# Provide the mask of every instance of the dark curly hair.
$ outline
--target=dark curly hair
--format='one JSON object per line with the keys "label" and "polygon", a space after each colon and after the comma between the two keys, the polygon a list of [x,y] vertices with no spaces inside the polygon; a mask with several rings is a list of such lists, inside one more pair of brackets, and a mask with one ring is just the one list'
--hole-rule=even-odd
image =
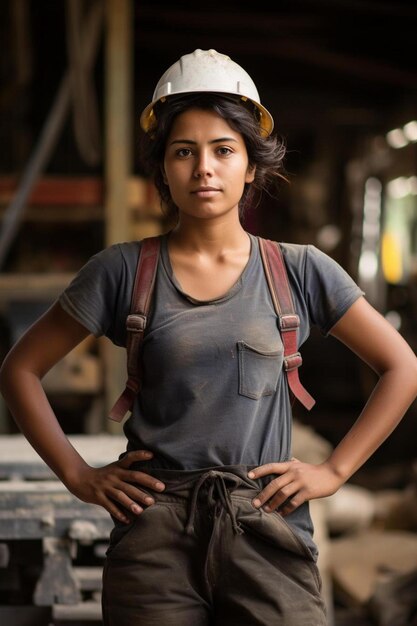
{"label": "dark curly hair", "polygon": [[143,137],[141,155],[142,162],[147,173],[153,180],[161,198],[167,217],[172,219],[178,215],[178,209],[172,199],[169,188],[164,182],[161,165],[163,164],[167,139],[171,130],[173,122],[178,115],[191,108],[213,111],[225,119],[232,129],[241,134],[244,140],[248,155],[249,166],[256,168],[254,181],[250,184],[246,183],[242,197],[239,203],[239,213],[242,220],[245,211],[252,203],[256,192],[267,191],[273,183],[280,179],[286,180],[283,162],[285,151],[284,142],[275,135],[271,135],[265,138],[261,134],[258,109],[249,101],[244,101],[236,97],[212,93],[199,93],[171,97],[165,102],[158,102],[154,108],[156,123],[154,127]]}

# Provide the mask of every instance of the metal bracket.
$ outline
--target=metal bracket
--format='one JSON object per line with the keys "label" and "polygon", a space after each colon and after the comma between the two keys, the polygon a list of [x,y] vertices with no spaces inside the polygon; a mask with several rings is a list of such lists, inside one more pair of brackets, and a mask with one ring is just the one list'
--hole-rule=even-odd
{"label": "metal bracket", "polygon": [[44,566],[40,577],[36,585],[33,599],[36,606],[51,606],[55,604],[78,604],[81,600],[81,594],[79,586],[72,569],[71,553],[72,541],[67,539],[47,538],[43,539],[44,561]]}

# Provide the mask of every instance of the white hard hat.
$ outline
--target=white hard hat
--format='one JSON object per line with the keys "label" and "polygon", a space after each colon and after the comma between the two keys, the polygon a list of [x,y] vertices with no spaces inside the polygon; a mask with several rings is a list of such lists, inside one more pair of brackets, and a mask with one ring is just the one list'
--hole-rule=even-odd
{"label": "white hard hat", "polygon": [[159,101],[164,101],[168,96],[200,92],[207,92],[229,94],[240,96],[242,100],[250,100],[258,110],[260,115],[260,124],[262,135],[267,136],[272,132],[274,124],[271,114],[261,105],[258,91],[253,81],[247,72],[227,56],[212,49],[206,51],[198,49],[191,53],[183,56],[164,73],[158,82],[153,95],[152,101],[143,111],[140,118],[141,127],[146,132],[155,126],[156,119],[153,107]]}

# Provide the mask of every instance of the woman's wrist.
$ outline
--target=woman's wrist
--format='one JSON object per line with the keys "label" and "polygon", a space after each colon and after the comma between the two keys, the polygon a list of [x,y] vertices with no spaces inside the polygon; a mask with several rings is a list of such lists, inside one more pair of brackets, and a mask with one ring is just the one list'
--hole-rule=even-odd
{"label": "woman's wrist", "polygon": [[340,483],[340,486],[346,482],[349,478],[351,474],[345,463],[342,463],[333,456],[335,455],[331,455],[322,465],[333,474],[334,478]]}
{"label": "woman's wrist", "polygon": [[72,463],[61,472],[58,476],[70,492],[76,491],[79,486],[85,479],[86,475],[92,468],[80,457],[76,463]]}

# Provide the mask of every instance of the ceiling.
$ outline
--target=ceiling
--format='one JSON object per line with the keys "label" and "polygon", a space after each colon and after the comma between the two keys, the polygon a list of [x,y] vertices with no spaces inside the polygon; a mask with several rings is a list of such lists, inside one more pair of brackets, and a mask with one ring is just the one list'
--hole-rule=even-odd
{"label": "ceiling", "polygon": [[183,54],[199,49],[213,48],[230,56],[249,72],[257,85],[263,102],[271,111],[278,122],[277,127],[285,134],[304,131],[327,133],[340,126],[351,133],[388,131],[390,125],[401,122],[401,116],[417,114],[417,56],[416,51],[417,5],[405,2],[365,0],[293,0],[275,1],[274,8],[266,9],[262,3],[232,1],[200,3],[142,0],[135,3],[135,78],[137,107],[145,106],[160,75]]}
{"label": "ceiling", "polygon": [[[213,48],[228,55],[247,70],[256,83],[263,103],[274,116],[277,129],[287,143],[286,167],[291,176],[302,174],[296,186],[304,196],[291,205],[283,192],[280,211],[273,213],[272,233],[279,216],[281,229],[289,221],[310,225],[336,222],[339,214],[344,216],[346,167],[369,139],[417,117],[417,6],[415,2],[388,0],[277,0],[271,4],[242,0],[211,0],[205,3],[180,0],[131,0],[134,14],[134,99],[135,121],[138,127],[139,113],[150,101],[156,82],[165,70],[181,56],[199,48]],[[19,172],[28,161],[31,149],[48,115],[59,84],[68,66],[67,1],[8,0],[0,3],[0,38],[4,44],[0,58],[0,140],[4,148],[0,156],[0,172]],[[72,121],[70,115],[48,167],[50,173],[102,173],[103,161],[94,168],[82,160],[74,138]],[[104,109],[106,48],[103,44],[95,66],[93,89],[104,121]],[[407,163],[416,172],[417,153],[413,144],[414,151]],[[19,21],[24,45],[19,45],[14,26]],[[96,0],[79,0],[84,14]],[[141,173],[141,164],[135,150],[135,171]]]}
{"label": "ceiling", "polygon": [[[163,72],[182,55],[199,48],[213,48],[228,55],[246,69],[255,81],[263,103],[273,114],[278,132],[284,136],[289,147],[294,146],[309,160],[317,154],[318,142],[343,146],[340,159],[346,160],[347,149],[368,134],[382,133],[417,116],[417,55],[416,50],[417,4],[391,0],[275,0],[271,9],[254,0],[211,0],[207,3],[187,2],[183,0],[131,0],[134,12],[135,112],[141,111],[151,98],[155,84]],[[66,2],[7,1],[0,4],[0,34],[5,43],[0,61],[0,111],[3,121],[0,127],[0,139],[7,148],[0,159],[1,170],[15,169],[26,161],[28,146],[41,128],[68,62],[66,44]],[[66,138],[63,151],[58,151],[51,166],[62,172],[69,168],[81,168],[71,139]],[[26,7],[25,45],[18,49],[12,19],[18,7]],[[103,45],[95,70],[97,98],[103,109],[105,49]],[[85,13],[94,0],[82,0],[81,5]],[[15,68],[20,58],[20,74]]]}

